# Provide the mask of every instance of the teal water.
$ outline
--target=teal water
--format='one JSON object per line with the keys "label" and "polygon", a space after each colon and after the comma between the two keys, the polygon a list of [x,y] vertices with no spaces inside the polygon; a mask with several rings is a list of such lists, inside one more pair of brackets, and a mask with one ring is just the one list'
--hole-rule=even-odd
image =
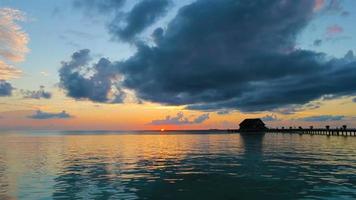
{"label": "teal water", "polygon": [[133,133],[37,132],[1,132],[0,137],[0,200],[21,199],[37,200],[48,199],[174,199],[282,199],[356,199],[356,138],[348,137],[330,137],[322,136],[269,134],[256,136],[244,136],[236,134],[188,132],[172,133]]}

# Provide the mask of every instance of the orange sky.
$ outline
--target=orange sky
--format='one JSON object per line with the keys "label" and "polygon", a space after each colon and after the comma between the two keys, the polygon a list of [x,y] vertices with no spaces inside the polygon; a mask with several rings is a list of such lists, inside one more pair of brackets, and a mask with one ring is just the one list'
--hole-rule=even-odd
{"label": "orange sky", "polygon": [[[149,103],[139,104],[130,103],[126,104],[101,104],[84,101],[78,101],[58,95],[50,100],[31,100],[18,97],[4,98],[0,99],[0,125],[1,129],[40,129],[63,130],[158,130],[162,128],[167,130],[184,129],[207,129],[216,128],[220,129],[233,128],[237,128],[239,122],[246,118],[264,117],[273,114],[269,112],[253,113],[248,114],[237,111],[224,115],[220,115],[215,112],[208,112],[185,110],[183,106],[167,106]],[[323,101],[320,108],[304,111],[300,111],[290,115],[276,114],[277,120],[273,121],[265,121],[270,127],[282,126],[324,126],[329,123],[332,126],[339,126],[346,124],[350,127],[356,127],[354,116],[356,116],[356,104],[352,102],[352,98],[343,98],[343,99]],[[200,124],[191,124],[175,125],[171,124],[163,125],[151,125],[152,120],[161,120],[165,119],[167,115],[174,116],[179,112],[183,112],[184,116],[191,120],[205,113],[209,113],[209,119]],[[47,112],[60,112],[65,108],[73,117],[69,119],[48,119],[44,120],[30,119],[27,117],[34,114],[36,110],[43,110]],[[307,122],[296,119],[318,115],[344,115],[345,119],[341,121],[327,122]]]}

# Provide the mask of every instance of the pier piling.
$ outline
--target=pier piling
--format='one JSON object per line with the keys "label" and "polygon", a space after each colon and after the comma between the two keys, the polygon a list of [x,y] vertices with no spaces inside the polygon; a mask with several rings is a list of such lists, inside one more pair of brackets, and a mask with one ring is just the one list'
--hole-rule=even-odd
{"label": "pier piling", "polygon": [[[341,128],[335,128],[333,129],[328,126],[325,127],[327,128],[318,128],[310,127],[307,129],[301,128],[303,127],[294,128],[290,127],[287,129],[283,127],[281,129],[277,128],[268,129],[264,130],[264,132],[269,133],[280,133],[306,135],[304,134],[312,135],[316,135],[333,136],[356,137],[356,129],[348,129],[344,126]],[[240,130],[238,129],[229,129],[228,132],[240,132]],[[255,131],[251,131],[249,132],[253,132]]]}

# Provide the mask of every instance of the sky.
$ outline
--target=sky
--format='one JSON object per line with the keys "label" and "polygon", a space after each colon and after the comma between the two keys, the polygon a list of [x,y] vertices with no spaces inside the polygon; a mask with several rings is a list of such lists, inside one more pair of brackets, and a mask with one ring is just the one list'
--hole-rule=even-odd
{"label": "sky", "polygon": [[144,130],[175,129],[216,129],[238,128],[239,122],[245,118],[262,118],[269,127],[309,126],[322,127],[326,125],[356,127],[356,58],[354,54],[356,47],[356,12],[356,1],[350,0],[257,0],[253,1],[239,0],[66,0],[57,1],[36,0],[0,0],[0,129],[5,130]]}

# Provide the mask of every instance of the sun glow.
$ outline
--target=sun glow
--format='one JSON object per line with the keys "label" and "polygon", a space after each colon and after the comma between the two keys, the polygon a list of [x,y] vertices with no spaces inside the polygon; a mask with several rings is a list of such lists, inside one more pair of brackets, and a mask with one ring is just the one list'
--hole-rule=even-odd
{"label": "sun glow", "polygon": [[160,131],[163,132],[166,130],[163,128],[161,128]]}

